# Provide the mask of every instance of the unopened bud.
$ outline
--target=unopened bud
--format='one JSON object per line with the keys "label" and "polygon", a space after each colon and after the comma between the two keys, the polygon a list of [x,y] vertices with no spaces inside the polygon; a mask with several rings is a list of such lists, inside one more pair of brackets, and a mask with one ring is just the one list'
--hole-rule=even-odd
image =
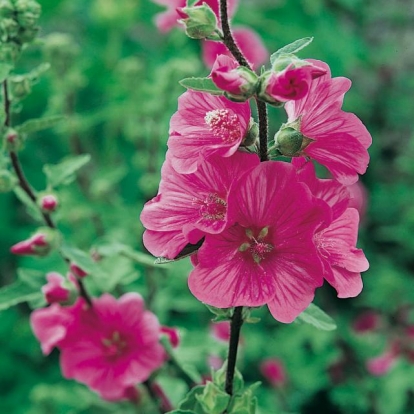
{"label": "unopened bud", "polygon": [[257,123],[252,120],[250,122],[249,128],[243,140],[241,145],[247,147],[255,144],[259,136],[259,127]]}
{"label": "unopened bud", "polygon": [[177,9],[178,13],[182,19],[180,21],[185,25],[185,29],[186,33],[190,38],[197,39],[204,39],[214,34],[217,28],[217,19],[215,14],[211,8],[205,3],[203,5],[199,6],[186,7]]}
{"label": "unopened bud", "polygon": [[178,346],[180,342],[180,338],[179,334],[178,329],[165,326],[161,326],[161,333],[167,336],[172,347],[174,348],[178,347]]}
{"label": "unopened bud", "polygon": [[285,125],[276,133],[275,138],[275,146],[278,151],[283,155],[292,157],[301,156],[302,150],[308,146],[312,141],[312,140],[306,137],[294,128]]}
{"label": "unopened bud", "polygon": [[15,130],[11,128],[10,128],[6,130],[6,131],[3,138],[5,144],[5,148],[9,151],[13,151],[14,152],[20,150],[23,142],[22,139],[21,135]]}
{"label": "unopened bud", "polygon": [[10,0],[0,0],[0,17],[1,19],[5,18],[9,18],[13,17],[14,12],[14,8]]}
{"label": "unopened bud", "polygon": [[6,193],[10,191],[16,186],[17,182],[17,178],[11,173],[7,170],[1,170],[0,173],[0,193]]}
{"label": "unopened bud", "polygon": [[41,196],[38,201],[38,203],[41,209],[46,212],[51,212],[55,211],[58,206],[58,200],[56,196],[52,194],[48,194]]}
{"label": "unopened bud", "polygon": [[69,301],[71,291],[65,287],[64,288],[65,278],[57,272],[51,272],[46,275],[46,280],[47,278],[48,283],[42,287],[42,291],[45,297],[45,299],[48,304],[57,303],[61,303]]}
{"label": "unopened bud", "polygon": [[49,228],[40,228],[35,234],[28,239],[20,242],[16,244],[11,247],[11,252],[17,255],[23,255],[46,256],[58,243],[59,237],[57,231]]}
{"label": "unopened bud", "polygon": [[286,375],[284,367],[281,361],[275,358],[271,358],[264,361],[260,364],[260,370],[262,374],[273,386],[277,386],[284,385],[286,381]]}
{"label": "unopened bud", "polygon": [[10,88],[11,86],[11,93],[14,99],[20,100],[24,99],[27,95],[31,93],[32,89],[32,85],[30,79],[29,80],[27,76],[19,75],[11,77]]}
{"label": "unopened bud", "polygon": [[74,275],[79,278],[83,278],[87,276],[89,274],[80,267],[74,263],[71,263],[70,266],[70,270],[72,273]]}

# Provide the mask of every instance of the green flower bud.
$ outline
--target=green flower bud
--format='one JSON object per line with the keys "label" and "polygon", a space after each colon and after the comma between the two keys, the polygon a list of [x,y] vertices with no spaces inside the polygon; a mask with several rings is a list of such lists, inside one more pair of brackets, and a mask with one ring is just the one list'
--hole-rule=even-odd
{"label": "green flower bud", "polygon": [[20,54],[21,50],[21,46],[15,43],[6,43],[4,44],[0,43],[0,61],[5,63],[12,64],[13,66],[14,63],[18,58]]}
{"label": "green flower bud", "polygon": [[217,28],[217,19],[215,14],[211,8],[204,2],[203,5],[199,6],[187,7],[177,10],[181,18],[182,16],[181,22],[185,25],[185,29],[186,33],[190,38],[197,39],[204,39],[214,34]]}
{"label": "green flower bud", "polygon": [[30,13],[37,17],[35,18],[39,18],[41,13],[41,8],[40,4],[33,0],[15,0],[15,9],[18,14],[21,13]]}
{"label": "green flower bud", "polygon": [[259,129],[258,124],[251,119],[249,126],[249,128],[241,144],[242,145],[247,147],[255,144],[259,136]]}
{"label": "green flower bud", "polygon": [[226,409],[228,405],[230,400],[230,396],[219,388],[212,382],[208,382],[205,387],[202,395],[196,395],[196,398],[202,407],[205,412],[211,414],[222,414]]}
{"label": "green flower bud", "polygon": [[7,170],[1,170],[0,173],[0,193],[6,193],[11,191],[15,187],[17,183],[17,179],[12,173]]}
{"label": "green flower bud", "polygon": [[275,138],[275,146],[278,151],[283,155],[292,157],[301,156],[303,149],[307,147],[312,141],[312,140],[308,138],[303,135],[297,130],[290,125],[288,123],[287,125],[283,125],[281,129],[276,133]]}
{"label": "green flower bud", "polygon": [[11,41],[16,38],[19,32],[19,26],[17,22],[11,18],[2,18],[0,22],[0,41],[4,43],[10,42]]}
{"label": "green flower bud", "polygon": [[11,93],[14,99],[20,100],[24,99],[27,95],[31,93],[32,89],[32,85],[30,79],[29,79],[25,76],[21,75],[17,75],[10,78],[10,83]]}
{"label": "green flower bud", "polygon": [[19,37],[19,42],[22,43],[29,43],[33,41],[36,37],[39,31],[39,28],[35,26],[36,27],[26,28],[20,32]]}

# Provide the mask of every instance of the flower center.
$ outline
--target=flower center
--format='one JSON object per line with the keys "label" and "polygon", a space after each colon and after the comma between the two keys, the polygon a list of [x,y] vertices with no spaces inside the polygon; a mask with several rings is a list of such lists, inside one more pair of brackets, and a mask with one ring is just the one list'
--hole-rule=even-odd
{"label": "flower center", "polygon": [[254,262],[258,264],[268,256],[268,254],[275,248],[272,244],[265,241],[266,237],[268,234],[268,227],[264,227],[266,228],[261,229],[255,238],[254,233],[251,229],[246,229],[246,235],[250,241],[245,242],[239,247],[239,251],[244,252],[249,252],[253,258]]}
{"label": "flower center", "polygon": [[104,352],[106,357],[111,358],[117,357],[122,355],[127,345],[126,341],[122,339],[118,331],[114,331],[111,337],[109,338],[104,338],[102,339],[102,343],[104,346]]}
{"label": "flower center", "polygon": [[233,113],[226,109],[218,109],[207,112],[204,118],[205,122],[209,127],[214,136],[221,138],[224,142],[228,143],[232,143],[240,139],[240,124],[237,116]]}
{"label": "flower center", "polygon": [[209,220],[216,220],[214,221],[224,220],[227,210],[227,204],[225,200],[224,200],[215,193],[210,193],[203,200],[199,200],[195,199],[194,204],[200,204],[200,214],[204,219]]}

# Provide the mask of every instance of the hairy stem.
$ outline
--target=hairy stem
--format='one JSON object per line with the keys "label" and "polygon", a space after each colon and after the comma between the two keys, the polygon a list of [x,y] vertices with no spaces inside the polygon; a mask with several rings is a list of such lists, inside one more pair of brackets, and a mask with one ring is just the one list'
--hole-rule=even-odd
{"label": "hairy stem", "polygon": [[225,390],[227,394],[232,395],[233,393],[233,382],[236,364],[237,354],[240,335],[240,331],[243,323],[243,315],[242,317],[243,307],[241,306],[235,307],[233,315],[231,320],[230,331],[230,335],[228,355],[228,362],[226,375]]}
{"label": "hairy stem", "polygon": [[[20,162],[18,155],[15,151],[9,151],[10,158],[12,166],[18,179],[19,185],[22,189],[33,202],[36,203],[37,199],[35,192],[26,177]],[[4,127],[11,127],[11,102],[9,97],[7,80],[4,80],[3,85],[3,93],[5,117]],[[80,294],[83,297],[90,307],[92,306],[92,301],[86,290],[82,280],[78,277],[78,282]],[[43,220],[48,227],[55,230],[57,227],[49,214],[41,210],[41,213]],[[69,259],[63,256],[64,260],[69,264],[70,263]]]}
{"label": "hairy stem", "polygon": [[[240,65],[244,66],[252,70],[251,66],[237,45],[232,34],[230,27],[228,13],[227,0],[220,0],[220,17],[223,34],[223,42]],[[268,150],[267,146],[268,128],[268,121],[267,108],[265,103],[257,99],[256,102],[258,112],[259,124],[260,159],[262,162],[268,160]]]}

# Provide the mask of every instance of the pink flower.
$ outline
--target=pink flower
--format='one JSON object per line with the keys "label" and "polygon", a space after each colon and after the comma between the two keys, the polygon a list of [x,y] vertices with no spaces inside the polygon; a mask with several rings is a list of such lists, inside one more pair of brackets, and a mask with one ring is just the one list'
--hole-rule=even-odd
{"label": "pink flower", "polygon": [[367,203],[368,195],[367,191],[365,187],[360,180],[352,185],[348,186],[348,190],[351,196],[349,206],[354,208],[358,210],[360,216],[362,221],[364,219],[367,207]]}
{"label": "pink flower", "polygon": [[[180,17],[176,10],[186,6],[186,0],[152,0],[153,2],[162,6],[166,6],[167,10],[163,12],[159,13],[155,16],[155,23],[157,27],[161,32],[165,33],[170,31],[174,27],[180,25],[177,21]],[[208,4],[213,10],[217,17],[219,17],[219,0],[201,0],[194,5],[200,5],[204,2]],[[234,12],[237,4],[237,0],[230,0],[228,3],[229,11],[229,15],[232,15]]]}
{"label": "pink flower", "polygon": [[55,272],[50,272],[46,276],[48,283],[42,287],[42,291],[45,296],[46,302],[50,304],[57,302],[65,302],[69,300],[70,294],[70,290],[62,286],[65,280],[63,276]]}
{"label": "pink flower", "polygon": [[365,333],[370,332],[377,329],[381,322],[380,315],[376,312],[372,310],[363,313],[358,316],[355,320],[352,325],[353,330],[358,333]]}
{"label": "pink flower", "polygon": [[195,244],[207,233],[219,233],[229,225],[228,207],[228,195],[231,188],[245,172],[259,164],[259,160],[256,155],[238,152],[231,157],[223,158],[214,156],[200,166],[196,172],[191,174],[179,174],[171,167],[171,156],[167,152],[167,159],[162,168],[162,177],[158,195],[146,204],[141,214],[141,221],[148,230],[144,234],[144,244],[149,251],[156,256],[166,257],[172,259],[189,243]]}
{"label": "pink flower", "polygon": [[[144,304],[141,296],[135,293],[127,293],[117,300],[107,293],[94,300],[91,308],[86,305],[85,301],[80,297],[72,307],[61,308],[55,304],[48,308],[35,311],[32,315],[32,324],[35,334],[41,342],[46,351],[50,350],[53,345],[58,347],[61,351],[61,366],[63,375],[67,378],[72,378],[87,385],[107,400],[117,400],[125,398],[125,393],[128,388],[147,379],[152,372],[160,367],[165,360],[165,352],[159,343],[160,331],[160,326],[155,315],[144,309]],[[46,337],[49,332],[55,333],[55,339],[52,341]],[[52,317],[57,313],[58,317],[54,318],[55,328],[51,330]],[[54,306],[53,313],[49,311]]]}
{"label": "pink flower", "polygon": [[70,270],[74,276],[75,275],[77,277],[82,278],[86,277],[88,274],[88,273],[84,271],[84,270],[74,263],[71,263],[70,266]]}
{"label": "pink flower", "polygon": [[170,124],[170,136],[168,144],[172,157],[172,165],[177,172],[187,174],[195,172],[200,164],[213,155],[224,157],[229,157],[235,153],[247,132],[250,120],[250,107],[248,103],[235,103],[221,96],[215,96],[205,93],[196,92],[189,90],[178,99],[178,111],[172,116]]}
{"label": "pink flower", "polygon": [[358,174],[362,174],[366,171],[369,160],[367,149],[371,144],[372,138],[362,122],[353,114],[342,111],[341,108],[344,95],[351,85],[350,79],[344,78],[331,78],[329,67],[325,63],[318,61],[309,61],[327,71],[326,75],[320,77],[312,82],[308,94],[301,99],[287,102],[285,108],[289,118],[287,128],[292,128],[299,131],[304,137],[299,150],[294,156],[307,156],[317,161],[326,167],[339,182],[346,185],[355,183],[358,179]]}
{"label": "pink flower", "polygon": [[198,264],[191,273],[189,279],[189,289],[201,301],[220,308],[226,308],[236,306],[259,306],[267,304],[275,319],[287,323],[292,322],[313,300],[315,289],[323,283],[321,264],[313,240],[314,231],[324,220],[324,216],[327,212],[325,206],[312,197],[306,186],[297,181],[295,168],[291,164],[280,162],[263,162],[242,179],[233,192],[235,209],[234,216],[235,225],[216,235],[206,235],[205,240],[197,254]]}
{"label": "pink flower", "polygon": [[[249,63],[255,68],[256,68],[265,63],[268,59],[269,55],[259,35],[250,29],[243,27],[236,27],[233,31],[233,35],[237,44]],[[213,66],[217,56],[222,55],[232,56],[230,52],[224,44],[220,42],[204,40],[202,46],[203,60],[206,66],[211,68]]]}
{"label": "pink flower", "polygon": [[284,367],[282,363],[279,359],[274,358],[270,358],[263,361],[260,365],[260,370],[262,374],[273,386],[277,386],[284,385],[286,381],[286,375]]}
{"label": "pink flower", "polygon": [[369,359],[366,363],[367,370],[374,376],[381,376],[386,374],[395,364],[398,358],[399,352],[399,347],[396,343],[391,345],[387,351],[381,355],[377,357]]}
{"label": "pink flower", "polygon": [[357,240],[359,218],[358,211],[349,207],[340,217],[336,219],[327,227],[317,232],[314,237],[314,240],[321,258],[325,265],[324,277],[336,290],[339,298],[356,297],[361,291],[363,286],[360,272],[368,270],[369,264],[362,250],[355,247]]}
{"label": "pink flower", "polygon": [[57,303],[53,303],[51,306],[33,311],[30,317],[30,321],[32,329],[37,339],[40,341],[43,354],[48,355],[54,347],[58,347],[65,338],[69,327],[74,323],[74,318],[71,312],[69,311],[70,307],[62,307]]}
{"label": "pink flower", "polygon": [[220,341],[224,342],[228,342],[230,338],[230,322],[228,321],[223,321],[221,322],[215,322],[211,324],[211,331],[214,338]]}
{"label": "pink flower", "polygon": [[279,72],[270,72],[268,76],[266,76],[263,82],[264,96],[269,97],[268,101],[277,103],[286,102],[290,100],[297,100],[303,98],[309,91],[312,80],[326,74],[326,70],[310,64],[303,66],[297,67],[292,63],[283,70]]}

